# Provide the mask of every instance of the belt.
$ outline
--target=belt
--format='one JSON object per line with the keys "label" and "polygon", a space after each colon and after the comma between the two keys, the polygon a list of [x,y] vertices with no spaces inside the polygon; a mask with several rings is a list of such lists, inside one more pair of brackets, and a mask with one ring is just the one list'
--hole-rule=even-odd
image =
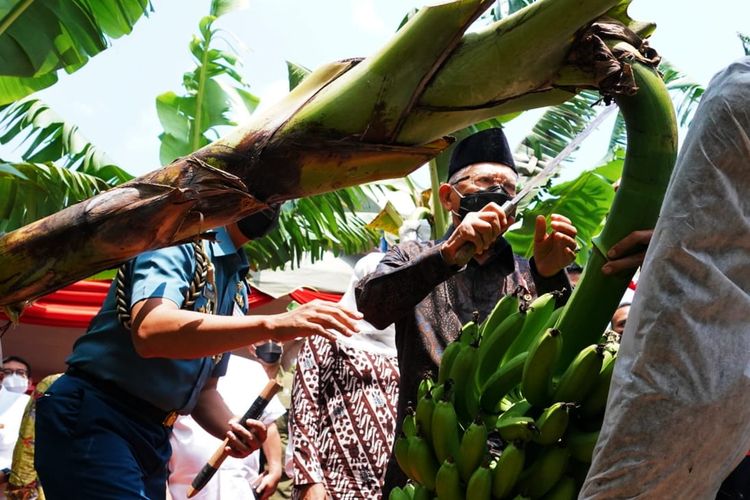
{"label": "belt", "polygon": [[83,380],[114,400],[118,406],[125,412],[147,421],[152,422],[157,422],[166,427],[171,428],[179,415],[176,411],[165,411],[142,399],[137,397],[122,389],[115,383],[110,381],[104,380],[79,368],[69,367],[66,372],[66,375],[74,377]]}

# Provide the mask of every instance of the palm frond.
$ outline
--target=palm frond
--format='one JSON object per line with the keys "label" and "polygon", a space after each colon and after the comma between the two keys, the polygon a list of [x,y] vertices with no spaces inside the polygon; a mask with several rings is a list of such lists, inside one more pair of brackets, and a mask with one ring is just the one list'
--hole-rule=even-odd
{"label": "palm frond", "polygon": [[0,234],[11,231],[90,197],[110,187],[105,181],[98,177],[57,166],[51,163],[12,163],[0,160]]}
{"label": "palm frond", "polygon": [[117,166],[107,155],[99,150],[83,136],[77,126],[66,121],[41,100],[32,98],[27,98],[6,107],[0,113],[0,144],[17,143],[17,147],[22,148],[21,159],[28,163],[37,163],[54,162],[63,167],[81,172],[101,179],[111,186],[130,180],[134,177]]}
{"label": "palm frond", "polygon": [[0,105],[8,104],[55,83],[60,68],[71,74],[87,63],[90,58],[107,48],[110,39],[117,38],[131,32],[136,22],[151,9],[150,0],[8,0],[0,4],[0,52],[3,62],[0,66]]}
{"label": "palm frond", "polygon": [[[237,125],[234,116],[246,117],[253,112],[259,103],[259,99],[251,93],[240,72],[240,62],[233,48],[221,49],[216,46],[220,31],[213,26],[216,16],[208,15],[199,21],[199,34],[192,37],[189,47],[196,64],[195,68],[183,75],[184,94],[180,95],[171,91],[159,95],[156,100],[157,112],[164,131],[159,137],[161,142],[160,161],[166,164],[181,156],[185,156],[218,138],[217,127]],[[217,13],[223,12],[234,2],[222,2],[228,5],[212,6]]]}
{"label": "palm frond", "polygon": [[304,198],[286,203],[283,208],[278,228],[264,238],[251,242],[244,247],[252,264],[260,269],[269,268],[280,268],[289,262],[294,267],[299,265],[304,255],[309,256],[313,262],[322,259],[326,252],[331,252],[335,255],[363,253],[369,251],[377,244],[379,237],[378,233],[368,228],[365,222],[356,213],[366,195],[362,188],[358,187]]}

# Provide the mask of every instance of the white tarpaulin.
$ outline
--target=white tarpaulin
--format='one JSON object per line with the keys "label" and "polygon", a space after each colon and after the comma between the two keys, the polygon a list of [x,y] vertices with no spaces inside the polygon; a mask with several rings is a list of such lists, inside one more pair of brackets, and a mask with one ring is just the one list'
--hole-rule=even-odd
{"label": "white tarpaulin", "polygon": [[721,483],[750,447],[750,58],[744,58],[715,76],[703,97],[679,157],[639,281],[638,290],[630,312],[614,374],[605,419],[589,475],[579,498],[589,499],[638,498],[714,498]]}

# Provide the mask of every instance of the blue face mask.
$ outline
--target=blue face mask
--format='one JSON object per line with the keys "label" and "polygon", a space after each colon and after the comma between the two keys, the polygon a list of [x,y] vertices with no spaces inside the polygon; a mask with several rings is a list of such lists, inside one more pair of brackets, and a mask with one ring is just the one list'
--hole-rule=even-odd
{"label": "blue face mask", "polygon": [[[469,212],[478,212],[488,204],[493,202],[500,206],[512,199],[512,196],[505,190],[503,186],[494,186],[487,189],[464,195],[457,191],[455,187],[451,186],[460,198],[460,204],[458,212],[452,212],[462,220]],[[509,216],[515,215],[512,212]]]}

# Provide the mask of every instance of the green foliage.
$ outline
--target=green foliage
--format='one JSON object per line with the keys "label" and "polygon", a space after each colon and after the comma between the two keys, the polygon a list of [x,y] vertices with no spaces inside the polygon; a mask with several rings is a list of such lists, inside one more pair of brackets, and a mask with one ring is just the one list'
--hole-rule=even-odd
{"label": "green foliage", "polygon": [[[183,75],[184,94],[180,95],[170,91],[159,95],[156,100],[157,112],[164,131],[159,137],[161,141],[160,160],[163,164],[167,164],[179,157],[185,156],[219,138],[216,127],[237,125],[231,116],[233,112],[242,115],[250,115],[258,105],[259,99],[248,91],[248,87],[239,72],[237,55],[232,49],[222,50],[214,46],[220,32],[212,26],[218,17],[206,16],[199,23],[199,34],[192,37],[189,48],[196,63],[195,69]],[[229,5],[211,6],[218,13],[226,12]]]}
{"label": "green foliage", "polygon": [[11,231],[92,196],[108,188],[108,184],[100,178],[81,172],[74,171],[48,163],[39,164],[23,163],[14,164],[0,160],[0,233]]}
{"label": "green foliage", "polygon": [[298,266],[304,254],[308,254],[313,262],[321,259],[326,251],[331,251],[334,255],[362,253],[370,250],[378,242],[378,234],[366,227],[365,222],[354,213],[361,205],[361,200],[367,198],[362,187],[354,187],[343,190],[309,197],[286,203],[281,214],[279,227],[262,239],[251,242],[244,247],[251,263],[258,268],[281,268],[287,263]]}
{"label": "green foliage", "polygon": [[149,0],[7,0],[0,2],[0,97],[0,105],[8,104],[57,82],[57,71],[62,69],[70,74],[83,66],[90,58],[107,48],[109,40],[130,33],[134,25],[150,8]]}
{"label": "green foliage", "polygon": [[573,221],[578,231],[576,239],[582,250],[578,254],[576,262],[583,267],[587,262],[591,246],[591,240],[599,231],[614,198],[614,190],[611,183],[611,178],[619,178],[625,159],[621,156],[592,171],[586,171],[574,180],[558,184],[538,194],[524,212],[521,227],[508,232],[505,236],[517,254],[528,257],[533,256],[533,243],[535,220],[538,215],[544,215],[549,223],[549,215],[553,213],[564,215]]}
{"label": "green foliage", "polygon": [[77,126],[67,122],[42,101],[34,98],[27,98],[4,108],[0,114],[0,144],[4,145],[16,140],[26,149],[21,153],[21,160],[30,163],[54,162],[69,169],[78,171],[101,179],[111,186],[130,180],[132,176],[114,164],[104,153],[100,151],[81,134]]}
{"label": "green foliage", "polygon": [[596,116],[599,111],[594,106],[600,99],[598,92],[590,91],[583,91],[564,103],[548,109],[534,126],[531,132],[521,143],[520,150],[543,161],[556,157]]}

